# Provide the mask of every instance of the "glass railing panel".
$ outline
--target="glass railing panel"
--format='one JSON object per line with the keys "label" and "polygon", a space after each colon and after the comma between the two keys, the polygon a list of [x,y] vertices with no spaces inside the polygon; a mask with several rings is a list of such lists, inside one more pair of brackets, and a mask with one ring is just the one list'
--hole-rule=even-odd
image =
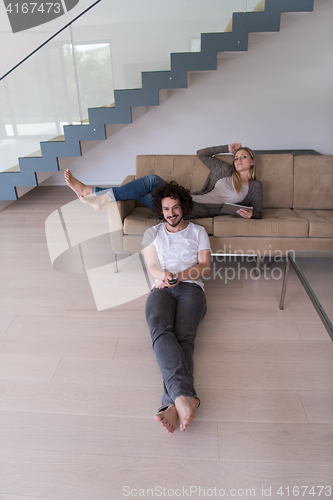
{"label": "glass railing panel", "polygon": [[40,142],[54,138],[63,134],[63,125],[70,123],[80,123],[80,117],[74,68],[70,32],[68,28],[51,41],[0,82],[1,135],[0,150],[0,171],[4,171],[18,163],[18,157],[30,155],[40,149]]}
{"label": "glass railing panel", "polygon": [[252,10],[259,1],[243,0],[182,0],[171,0],[165,4],[154,0],[130,0],[126,2],[102,2],[94,7],[87,16],[83,16],[74,23],[72,27],[74,45],[88,43],[93,44],[100,43],[109,44],[112,63],[113,84],[115,89],[134,88],[142,88],[141,71],[161,71],[170,69],[170,53],[177,52],[200,52],[201,33],[208,32],[219,32],[224,31],[230,20],[233,12],[238,11]]}
{"label": "glass railing panel", "polygon": [[77,39],[74,44],[74,58],[76,75],[77,79],[78,95],[81,110],[81,114],[84,120],[88,117],[88,108],[112,105],[114,102],[114,90],[111,59],[111,48],[110,41],[101,39],[97,41],[87,39],[87,37],[84,37],[79,40]]}
{"label": "glass railing panel", "polygon": [[265,2],[264,0],[258,1],[260,0],[246,0],[245,2],[245,6],[244,11],[253,11],[253,10],[258,8],[258,10],[264,10]]}

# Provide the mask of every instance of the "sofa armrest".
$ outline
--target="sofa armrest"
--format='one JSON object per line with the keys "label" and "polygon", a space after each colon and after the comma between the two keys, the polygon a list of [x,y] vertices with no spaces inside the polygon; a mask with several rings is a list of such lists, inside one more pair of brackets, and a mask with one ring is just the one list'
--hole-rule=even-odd
{"label": "sofa armrest", "polygon": [[128,175],[121,184],[121,186],[126,184],[134,180],[135,180],[135,175]]}
{"label": "sofa armrest", "polygon": [[[116,201],[117,205],[120,215],[122,222],[123,222],[126,217],[131,213],[132,213],[135,208],[135,201],[133,200],[127,200],[123,201]],[[126,184],[134,180],[135,180],[135,175],[128,175],[121,184],[121,186]]]}
{"label": "sofa armrest", "polygon": [[[107,211],[112,251],[116,253],[120,252],[121,254],[124,250],[124,245],[123,224],[124,220],[128,215],[132,213],[135,208],[135,200],[125,200],[123,201],[118,201],[107,204]],[[125,178],[121,185],[127,184],[136,178],[133,174]]]}

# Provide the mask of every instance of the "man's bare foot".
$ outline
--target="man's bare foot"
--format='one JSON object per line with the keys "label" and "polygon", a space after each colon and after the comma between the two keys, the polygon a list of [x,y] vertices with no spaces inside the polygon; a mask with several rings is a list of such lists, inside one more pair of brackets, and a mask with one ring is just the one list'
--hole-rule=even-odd
{"label": "man's bare foot", "polygon": [[198,399],[186,396],[179,396],[175,401],[175,406],[178,414],[179,420],[179,425],[180,431],[184,431],[188,425],[193,419],[195,416],[195,409],[199,406],[199,401]]}
{"label": "man's bare foot", "polygon": [[168,433],[173,433],[177,427],[178,423],[178,416],[177,411],[175,405],[171,405],[165,410],[161,411],[155,416],[155,420],[161,423],[162,427],[164,427]]}
{"label": "man's bare foot", "polygon": [[73,176],[69,169],[65,169],[64,175],[67,185],[74,191],[77,196],[84,196],[91,195],[92,193],[92,187],[84,184],[77,179]]}
{"label": "man's bare foot", "polygon": [[90,205],[98,211],[102,210],[102,209],[106,204],[111,202],[112,201],[108,194],[104,194],[104,195],[95,196],[91,195],[84,196],[78,195],[78,198],[83,202]]}

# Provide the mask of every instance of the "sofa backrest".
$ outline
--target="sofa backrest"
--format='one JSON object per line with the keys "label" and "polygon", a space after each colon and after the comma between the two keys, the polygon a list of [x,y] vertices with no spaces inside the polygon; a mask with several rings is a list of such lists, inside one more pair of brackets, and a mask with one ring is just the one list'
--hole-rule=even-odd
{"label": "sofa backrest", "polygon": [[166,181],[169,182],[173,180],[179,184],[193,192],[200,190],[209,174],[209,170],[199,159],[196,155],[140,155],[136,157],[136,179],[147,175],[154,174],[158,175]]}
{"label": "sofa backrest", "polygon": [[294,159],[294,197],[293,208],[298,209],[333,209],[333,155],[316,155],[312,156],[296,156]]}
{"label": "sofa backrest", "polygon": [[293,184],[293,160],[294,158],[292,154],[264,154],[262,155],[256,155],[256,178],[262,182],[263,186],[263,208],[292,208]]}
{"label": "sofa backrest", "polygon": [[[209,169],[202,163],[196,155],[139,155],[136,159],[136,179],[151,174],[157,174],[168,182],[174,180],[194,193],[202,188],[209,173]],[[265,154],[256,156],[257,179],[261,181],[263,185],[263,208],[292,208],[293,184],[293,155],[289,154]],[[232,164],[233,155],[219,155],[223,161]]]}

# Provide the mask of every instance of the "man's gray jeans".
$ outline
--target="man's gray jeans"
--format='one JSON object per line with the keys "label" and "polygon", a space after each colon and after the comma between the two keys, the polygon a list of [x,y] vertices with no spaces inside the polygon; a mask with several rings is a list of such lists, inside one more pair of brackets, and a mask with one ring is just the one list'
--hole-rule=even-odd
{"label": "man's gray jeans", "polygon": [[204,291],[197,284],[181,282],[176,287],[151,290],[146,303],[146,318],[151,335],[153,348],[163,379],[164,387],[162,399],[162,405],[159,411],[166,409],[169,405],[174,404],[176,398],[183,395],[199,399],[196,394],[194,387],[193,374],[193,357],[194,345],[198,326],[206,312],[206,300]]}

